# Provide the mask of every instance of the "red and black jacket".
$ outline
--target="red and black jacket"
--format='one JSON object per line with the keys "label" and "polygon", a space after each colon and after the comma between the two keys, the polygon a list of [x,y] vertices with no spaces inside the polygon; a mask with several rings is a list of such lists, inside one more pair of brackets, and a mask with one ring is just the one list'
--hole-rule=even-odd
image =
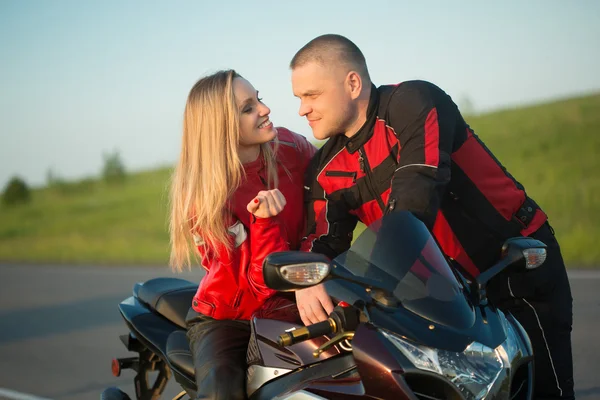
{"label": "red and black jacket", "polygon": [[526,194],[523,186],[512,177],[465,122],[456,105],[448,95],[435,85],[424,81],[408,81],[397,85],[373,86],[367,113],[367,120],[361,129],[351,138],[341,135],[334,136],[317,152],[308,169],[306,182],[308,215],[307,233],[302,245],[302,250],[322,253],[332,258],[349,248],[354,228],[359,220],[368,225],[390,210],[409,210],[424,222],[431,231],[446,255],[457,262],[471,275],[476,276],[498,260],[502,244],[508,237],[527,236],[543,225],[547,218],[543,211]]}

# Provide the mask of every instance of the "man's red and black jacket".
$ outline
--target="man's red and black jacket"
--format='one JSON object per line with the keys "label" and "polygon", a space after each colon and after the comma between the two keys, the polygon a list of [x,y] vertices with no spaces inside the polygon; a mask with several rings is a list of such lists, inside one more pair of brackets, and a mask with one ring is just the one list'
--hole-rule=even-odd
{"label": "man's red and black jacket", "polygon": [[431,231],[446,255],[460,264],[465,271],[475,276],[498,261],[502,244],[508,237],[527,236],[542,226],[547,219],[546,214],[526,194],[523,186],[512,177],[466,123],[452,99],[438,87],[426,81],[408,81],[397,85],[373,86],[367,113],[367,120],[361,129],[349,139],[342,134],[334,136],[317,152],[308,169],[305,189],[308,212],[307,232],[302,244],[301,250],[322,253],[332,258],[349,248],[353,231],[358,220],[368,225],[390,210],[409,210],[424,222]]}

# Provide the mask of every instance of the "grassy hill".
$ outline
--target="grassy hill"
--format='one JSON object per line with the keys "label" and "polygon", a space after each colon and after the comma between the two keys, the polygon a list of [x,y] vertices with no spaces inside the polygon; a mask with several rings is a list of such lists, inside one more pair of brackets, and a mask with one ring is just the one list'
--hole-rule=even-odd
{"label": "grassy hill", "polygon": [[[71,183],[61,188],[47,188],[34,191],[32,201],[25,206],[0,208],[0,261],[55,262],[101,264],[166,264],[168,256],[167,213],[167,191],[170,169],[161,169],[131,175],[123,185],[108,185],[104,182],[87,180]],[[528,192],[548,213],[562,247],[567,264],[574,266],[600,266],[600,247],[596,242],[600,236],[600,94],[535,106],[501,111],[466,119],[509,171],[525,186]]]}

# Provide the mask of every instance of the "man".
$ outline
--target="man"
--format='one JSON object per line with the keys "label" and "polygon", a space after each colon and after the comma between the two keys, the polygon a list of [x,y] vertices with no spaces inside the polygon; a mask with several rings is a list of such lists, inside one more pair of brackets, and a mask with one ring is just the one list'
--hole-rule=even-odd
{"label": "man", "polygon": [[[536,358],[536,398],[574,398],[570,333],[572,325],[572,296],[560,250],[544,212],[525,192],[524,188],[510,175],[465,122],[451,98],[435,85],[422,81],[410,81],[395,85],[375,87],[371,82],[363,54],[354,43],[340,35],[324,35],[314,39],[297,52],[291,62],[293,92],[301,101],[299,114],[308,120],[316,139],[330,139],[315,155],[307,177],[308,225],[302,250],[322,253],[332,258],[349,248],[357,221],[369,224],[387,212],[409,210],[426,224],[444,252],[463,273],[475,276],[498,261],[502,244],[511,236],[532,236],[548,245],[548,259],[539,269],[524,274],[514,273],[498,276],[488,293],[497,304],[513,313],[527,330],[532,342]],[[324,320],[333,307],[323,285],[297,292],[297,301],[304,324],[309,324]]]}

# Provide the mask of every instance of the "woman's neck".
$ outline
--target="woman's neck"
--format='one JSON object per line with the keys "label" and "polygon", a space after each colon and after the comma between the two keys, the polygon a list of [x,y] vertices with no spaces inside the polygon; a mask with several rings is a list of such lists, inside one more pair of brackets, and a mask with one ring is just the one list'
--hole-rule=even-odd
{"label": "woman's neck", "polygon": [[259,157],[260,153],[260,145],[256,144],[257,145],[244,146],[240,145],[238,148],[238,155],[242,164],[246,164],[255,161]]}

